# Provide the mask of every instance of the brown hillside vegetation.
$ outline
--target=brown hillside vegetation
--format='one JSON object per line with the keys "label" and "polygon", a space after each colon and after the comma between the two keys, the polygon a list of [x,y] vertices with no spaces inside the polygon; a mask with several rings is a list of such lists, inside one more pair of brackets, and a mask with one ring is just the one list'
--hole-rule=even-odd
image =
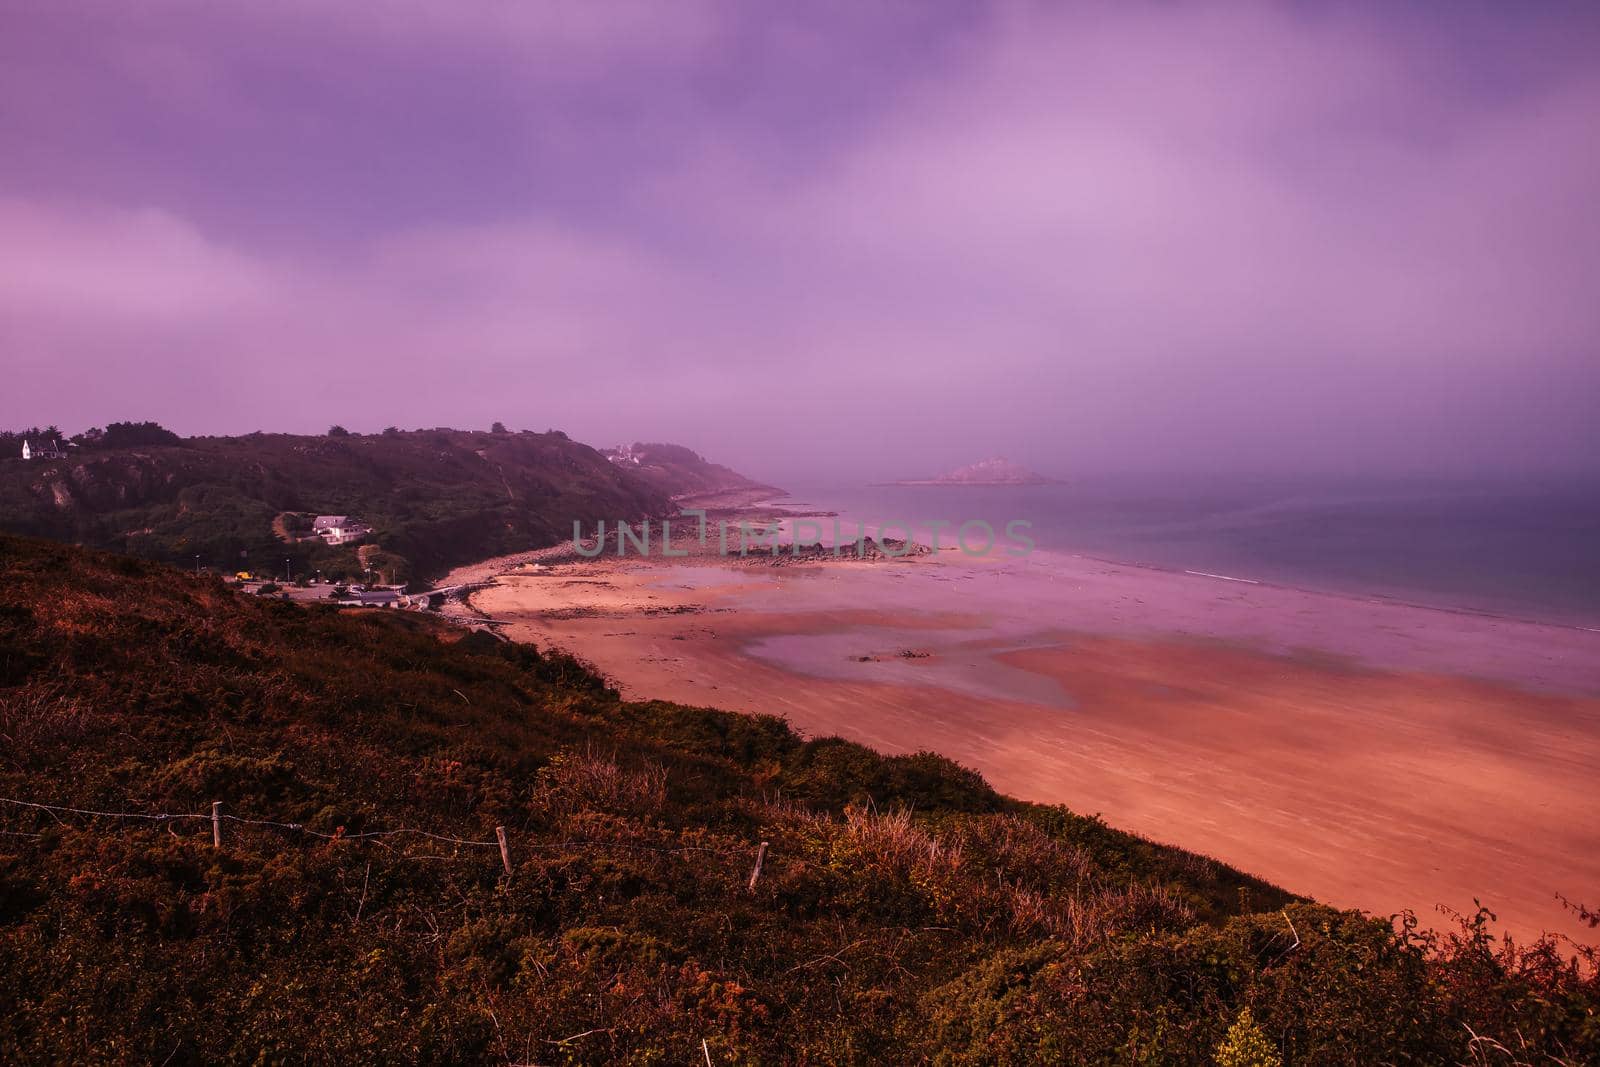
{"label": "brown hillside vegetation", "polygon": [[[997,796],[979,777],[933,755],[887,758],[840,740],[798,738],[781,720],[622,700],[580,663],[406,613],[349,613],[249,597],[157,564],[0,535],[0,1062],[655,1062],[1588,1063],[1600,1056],[1594,959],[1550,940],[1523,948],[1497,940],[1480,915],[1450,939],[1304,901],[1202,857],[1120,833],[1097,820]],[[211,803],[222,800],[221,847],[214,847]],[[505,827],[511,872],[504,871],[495,827]]]}

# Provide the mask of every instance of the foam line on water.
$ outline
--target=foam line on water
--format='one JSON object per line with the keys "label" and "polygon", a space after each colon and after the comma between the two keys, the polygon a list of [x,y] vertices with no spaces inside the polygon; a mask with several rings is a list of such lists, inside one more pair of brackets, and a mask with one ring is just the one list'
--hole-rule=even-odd
{"label": "foam line on water", "polygon": [[1258,580],[1236,577],[1213,573],[1190,570],[1185,570],[1184,573],[1186,574],[1248,584],[1257,585],[1261,584]]}

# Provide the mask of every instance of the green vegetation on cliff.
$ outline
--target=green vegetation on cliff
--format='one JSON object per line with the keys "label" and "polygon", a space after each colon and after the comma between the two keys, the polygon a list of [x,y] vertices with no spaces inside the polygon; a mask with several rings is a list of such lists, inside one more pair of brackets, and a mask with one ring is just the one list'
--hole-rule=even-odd
{"label": "green vegetation on cliff", "polygon": [[[1509,948],[1473,922],[1449,940],[1300,900],[1207,859],[1120,833],[1097,820],[1000,797],[974,774],[930,754],[888,758],[843,741],[800,739],[778,719],[622,700],[579,662],[400,612],[351,613],[240,595],[214,580],[135,559],[0,535],[0,1052],[0,1062],[594,1062],[1286,1063],[1587,1063],[1600,1056],[1600,988],[1552,943]],[[212,847],[211,801],[224,802],[223,846]],[[503,871],[494,827],[507,828],[512,874]],[[754,887],[750,877],[760,841],[770,843]]]}
{"label": "green vegetation on cliff", "polygon": [[[356,546],[285,540],[296,515],[337,514],[354,516],[374,528],[367,541],[381,552],[373,562],[391,581],[436,574],[461,563],[556,542],[572,535],[572,522],[632,520],[670,510],[666,494],[633,477],[591,449],[558,433],[487,433],[441,430],[316,437],[269,434],[116,447],[110,430],[63,461],[0,460],[0,529],[89,545],[192,567],[195,563],[227,573],[242,569],[282,575],[286,558],[296,575],[318,568],[331,575],[361,576]],[[143,439],[124,431],[117,440]]]}

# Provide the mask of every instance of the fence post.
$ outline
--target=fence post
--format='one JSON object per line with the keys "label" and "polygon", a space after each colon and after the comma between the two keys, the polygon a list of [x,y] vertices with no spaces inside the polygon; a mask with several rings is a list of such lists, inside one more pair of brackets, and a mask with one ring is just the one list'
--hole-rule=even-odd
{"label": "fence post", "polygon": [[222,845],[222,820],[221,813],[222,801],[212,801],[211,816],[214,848],[220,849]]}
{"label": "fence post", "polygon": [[759,847],[754,867],[751,874],[748,885],[749,890],[753,891],[761,874],[765,855],[770,844],[766,841],[761,841]]}
{"label": "fence post", "polygon": [[506,832],[504,825],[498,825],[495,830],[504,868],[507,876],[511,877],[512,869]]}

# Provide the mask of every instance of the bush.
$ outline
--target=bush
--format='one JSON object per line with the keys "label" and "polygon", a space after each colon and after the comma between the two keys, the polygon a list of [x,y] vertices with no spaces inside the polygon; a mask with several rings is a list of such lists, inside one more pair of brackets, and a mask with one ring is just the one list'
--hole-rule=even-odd
{"label": "bush", "polygon": [[95,447],[108,449],[182,444],[182,440],[177,434],[152,421],[138,423],[126,422],[109,423],[102,434],[95,443]]}
{"label": "bush", "polygon": [[1250,1008],[1244,1007],[1222,1042],[1216,1049],[1215,1060],[1217,1067],[1282,1067],[1282,1059],[1268,1037],[1254,1022]]}

